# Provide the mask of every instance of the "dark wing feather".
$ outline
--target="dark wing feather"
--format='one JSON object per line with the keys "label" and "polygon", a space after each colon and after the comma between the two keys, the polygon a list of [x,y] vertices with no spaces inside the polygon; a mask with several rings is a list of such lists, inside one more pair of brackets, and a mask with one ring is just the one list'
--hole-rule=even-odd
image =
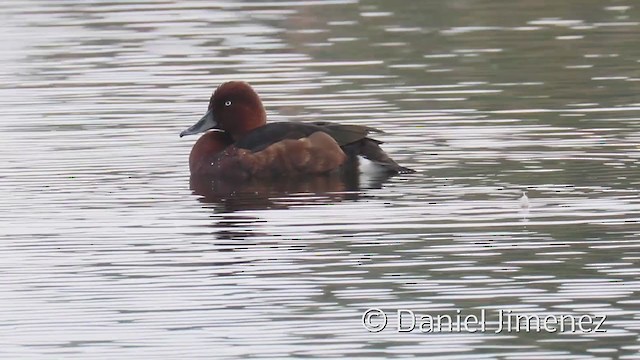
{"label": "dark wing feather", "polygon": [[318,131],[328,132],[321,127],[311,124],[288,122],[280,122],[278,123],[269,123],[252,131],[234,144],[236,147],[249,150],[253,152],[261,151],[271,145],[285,139],[298,139],[309,136]]}
{"label": "dark wing feather", "polygon": [[313,122],[312,124],[322,128],[333,137],[340,146],[344,146],[361,140],[367,137],[370,132],[382,133],[383,131],[372,127],[357,125],[349,125],[326,122]]}
{"label": "dark wing feather", "polygon": [[[370,132],[374,132],[381,133],[382,131],[371,127],[356,125],[347,125],[328,122],[301,123],[293,122],[277,122],[268,124],[252,131],[236,143],[236,147],[246,149],[253,151],[259,151],[264,149],[270,145],[285,139],[298,139],[309,136],[315,132],[320,131],[326,132],[333,137],[340,146],[344,146],[365,139]],[[375,141],[379,143],[383,142]]]}

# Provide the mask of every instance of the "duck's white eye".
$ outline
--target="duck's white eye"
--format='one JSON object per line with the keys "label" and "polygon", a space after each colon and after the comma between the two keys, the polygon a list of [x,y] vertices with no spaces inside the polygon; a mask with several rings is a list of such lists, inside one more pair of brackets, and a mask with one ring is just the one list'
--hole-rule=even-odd
{"label": "duck's white eye", "polygon": [[233,103],[229,100],[228,100],[226,101],[225,101],[224,105],[227,107],[231,105]]}

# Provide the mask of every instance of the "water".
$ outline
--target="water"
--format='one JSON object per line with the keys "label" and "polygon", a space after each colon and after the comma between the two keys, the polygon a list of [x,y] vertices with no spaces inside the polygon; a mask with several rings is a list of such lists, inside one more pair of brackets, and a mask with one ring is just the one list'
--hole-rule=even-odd
{"label": "water", "polygon": [[[1,69],[0,221],[0,357],[5,358],[129,358],[152,359],[325,357],[538,358],[638,358],[640,272],[638,174],[640,129],[639,64],[640,11],[633,1],[570,0],[566,1],[302,1],[283,2],[187,1],[141,2],[5,1],[0,4]],[[384,148],[403,165],[419,170],[417,174],[384,179],[363,177],[356,183],[317,180],[255,184],[238,189],[190,184],[187,157],[195,138],[178,139],[178,133],[200,117],[216,84],[229,80],[249,80],[263,97],[271,120],[333,121],[374,126],[383,130]],[[522,314],[607,316],[603,332],[494,331],[499,310]],[[398,308],[422,315],[488,314],[488,331],[396,332]],[[377,334],[366,331],[361,322],[367,308],[380,308],[389,315],[389,327]],[[520,197],[526,189],[530,204],[521,207]]]}

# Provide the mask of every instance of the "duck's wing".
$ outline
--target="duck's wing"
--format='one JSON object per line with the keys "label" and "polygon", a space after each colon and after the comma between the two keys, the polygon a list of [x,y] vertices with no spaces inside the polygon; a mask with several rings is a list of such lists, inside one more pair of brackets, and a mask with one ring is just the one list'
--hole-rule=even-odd
{"label": "duck's wing", "polygon": [[[248,134],[236,143],[237,147],[253,151],[259,151],[269,146],[285,139],[298,139],[309,136],[315,132],[320,131],[325,132],[335,139],[339,146],[343,146],[354,143],[366,138],[371,132],[382,133],[383,131],[368,126],[339,124],[326,121],[318,121],[310,123],[282,122],[272,123],[259,127]],[[382,141],[373,140],[381,145]]]}
{"label": "duck's wing", "polygon": [[415,171],[399,165],[380,148],[381,141],[367,137],[371,132],[382,133],[380,129],[359,125],[349,125],[327,122],[301,123],[288,122],[270,123],[254,130],[235,143],[236,147],[256,152],[260,151],[285,139],[301,139],[319,131],[327,133],[337,142],[348,157],[353,157],[360,155],[382,166],[391,172],[404,173],[410,173]]}
{"label": "duck's wing", "polygon": [[[383,131],[372,127],[357,125],[348,125],[329,122],[313,122],[312,124],[323,129],[333,137],[340,146],[344,146],[365,139],[371,132],[379,133],[383,133]],[[382,143],[381,141],[371,139],[378,143]]]}
{"label": "duck's wing", "polygon": [[310,136],[312,134],[319,131],[324,132],[328,132],[321,127],[313,124],[289,122],[277,122],[267,124],[252,131],[235,143],[236,147],[249,150],[255,152],[262,150],[285,139],[299,139]]}
{"label": "duck's wing", "polygon": [[[327,122],[299,123],[295,122],[277,122],[268,124],[252,131],[236,143],[236,147],[254,151],[259,151],[273,144],[286,139],[298,139],[309,136],[315,132],[320,131],[325,132],[332,136],[341,147],[365,139],[371,132],[382,133],[381,130],[366,126],[358,125],[349,125]],[[378,143],[383,143],[376,140],[372,140]]]}

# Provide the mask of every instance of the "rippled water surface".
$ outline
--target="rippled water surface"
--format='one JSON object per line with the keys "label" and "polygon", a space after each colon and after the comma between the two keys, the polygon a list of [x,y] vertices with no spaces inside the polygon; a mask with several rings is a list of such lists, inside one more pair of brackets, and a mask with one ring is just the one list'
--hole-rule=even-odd
{"label": "rippled water surface", "polygon": [[[0,145],[0,357],[70,359],[126,358],[145,359],[336,357],[502,358],[637,358],[640,350],[640,210],[638,165],[640,157],[640,15],[638,4],[629,0],[508,1],[504,0],[402,1],[90,1],[5,1],[0,4],[0,91],[2,139]],[[326,179],[216,186],[190,181],[187,158],[195,137],[178,138],[178,133],[202,116],[213,88],[227,80],[248,80],[262,96],[271,120],[334,121],[380,127],[385,149],[402,164],[419,171],[415,174],[386,178],[365,174],[354,182]],[[494,331],[499,310],[523,314],[607,317],[602,332]],[[397,332],[397,309],[431,316],[487,313],[487,331]],[[361,324],[364,311],[376,307],[388,314],[388,327],[379,333],[369,332]],[[518,199],[527,191],[528,205]]]}

